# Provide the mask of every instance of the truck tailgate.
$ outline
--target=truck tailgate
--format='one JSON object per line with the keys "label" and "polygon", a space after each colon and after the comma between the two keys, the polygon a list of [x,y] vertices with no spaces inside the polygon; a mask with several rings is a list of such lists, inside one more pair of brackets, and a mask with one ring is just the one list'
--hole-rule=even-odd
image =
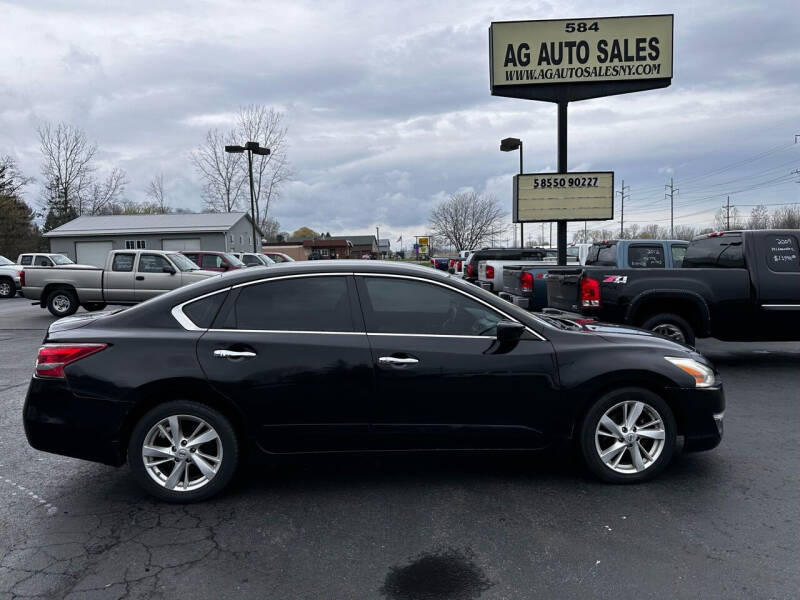
{"label": "truck tailgate", "polygon": [[576,311],[579,309],[580,283],[580,279],[583,273],[583,269],[555,269],[550,271],[546,277],[547,285],[548,307],[566,311]]}

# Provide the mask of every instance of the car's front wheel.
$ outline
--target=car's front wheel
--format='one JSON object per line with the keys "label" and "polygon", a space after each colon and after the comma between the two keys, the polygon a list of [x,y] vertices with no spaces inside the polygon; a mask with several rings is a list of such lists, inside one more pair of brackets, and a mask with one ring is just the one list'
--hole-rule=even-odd
{"label": "car's front wheel", "polygon": [[181,400],[168,402],[157,406],[146,413],[134,426],[128,446],[128,463],[137,482],[152,495],[164,501],[186,503],[204,500],[220,492],[232,479],[238,463],[239,446],[235,431],[228,419],[219,412],[202,403]]}
{"label": "car's front wheel", "polygon": [[580,435],[580,446],[585,463],[593,474],[605,481],[613,483],[634,483],[651,479],[660,473],[669,463],[674,451],[677,429],[674,416],[668,405],[662,398],[651,391],[639,388],[623,388],[604,395],[590,408],[583,422]]}

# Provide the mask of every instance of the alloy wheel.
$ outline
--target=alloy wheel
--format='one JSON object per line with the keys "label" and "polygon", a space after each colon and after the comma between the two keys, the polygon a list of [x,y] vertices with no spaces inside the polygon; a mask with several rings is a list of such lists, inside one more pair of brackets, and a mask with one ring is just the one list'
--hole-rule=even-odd
{"label": "alloy wheel", "polygon": [[199,489],[207,485],[218,474],[223,458],[222,442],[218,433],[208,422],[196,416],[182,414],[168,416],[151,427],[145,437],[141,452],[146,472],[160,486],[173,492],[186,492]]}
{"label": "alloy wheel", "polygon": [[661,323],[652,328],[653,332],[678,342],[685,343],[685,336],[682,330],[674,324],[668,323]]}
{"label": "alloy wheel", "polygon": [[0,282],[0,297],[12,297],[12,289],[10,283],[3,281],[5,282]]}
{"label": "alloy wheel", "polygon": [[618,473],[628,474],[641,472],[655,464],[664,449],[666,432],[663,420],[656,409],[643,401],[622,401],[608,409],[600,419],[595,429],[595,447],[601,461],[610,469]]}
{"label": "alloy wheel", "polygon": [[71,307],[71,300],[67,295],[59,294],[53,298],[52,305],[54,309],[59,313],[65,313],[69,311]]}

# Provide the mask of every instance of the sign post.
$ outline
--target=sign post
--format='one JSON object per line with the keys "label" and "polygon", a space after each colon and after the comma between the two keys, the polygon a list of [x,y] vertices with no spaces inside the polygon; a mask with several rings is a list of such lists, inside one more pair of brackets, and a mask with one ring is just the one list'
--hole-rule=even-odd
{"label": "sign post", "polygon": [[[489,31],[490,65],[490,86],[492,95],[551,102],[558,104],[558,174],[567,174],[567,108],[569,102],[605,96],[662,88],[671,85],[673,66],[673,14],[624,17],[504,22],[492,22]],[[580,219],[558,219],[557,224],[558,265],[566,265],[567,221]]]}

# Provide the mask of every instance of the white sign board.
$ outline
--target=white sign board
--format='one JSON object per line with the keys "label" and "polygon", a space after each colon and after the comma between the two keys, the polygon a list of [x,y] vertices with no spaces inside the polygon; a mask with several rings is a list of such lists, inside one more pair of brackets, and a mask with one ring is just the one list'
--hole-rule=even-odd
{"label": "white sign board", "polygon": [[614,180],[614,173],[610,171],[601,172],[583,172],[520,174],[514,177],[514,222],[580,221],[589,220],[608,220],[613,218]]}
{"label": "white sign board", "polygon": [[491,83],[492,88],[503,86],[632,81],[671,78],[673,58],[673,15],[642,16],[507,22],[493,22],[490,27]]}

